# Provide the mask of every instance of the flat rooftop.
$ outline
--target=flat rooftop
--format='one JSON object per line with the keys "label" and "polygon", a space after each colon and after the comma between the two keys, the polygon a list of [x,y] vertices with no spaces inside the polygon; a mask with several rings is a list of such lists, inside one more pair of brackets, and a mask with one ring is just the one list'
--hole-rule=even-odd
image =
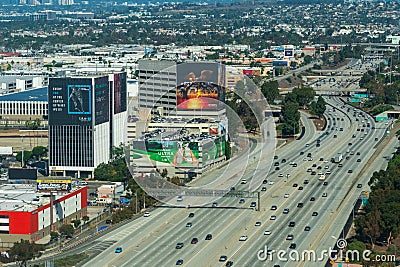
{"label": "flat rooftop", "polygon": [[[36,183],[34,184],[4,184],[0,185],[0,211],[20,211],[29,212],[34,210],[41,206],[45,205],[50,203],[49,193],[45,192],[38,192],[36,189]],[[56,200],[66,195],[67,193],[63,194],[53,194],[55,200]],[[78,187],[73,187],[72,191]]]}
{"label": "flat rooftop", "polygon": [[19,92],[2,95],[0,97],[0,101],[19,101],[46,102],[48,101],[48,88],[46,87],[42,87],[42,88],[27,90]]}

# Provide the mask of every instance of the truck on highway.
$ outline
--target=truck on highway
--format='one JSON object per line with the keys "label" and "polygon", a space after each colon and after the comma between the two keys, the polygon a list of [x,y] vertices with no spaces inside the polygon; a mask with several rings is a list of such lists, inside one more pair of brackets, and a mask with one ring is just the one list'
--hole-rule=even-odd
{"label": "truck on highway", "polygon": [[344,158],[343,157],[341,153],[337,153],[331,160],[331,162],[336,163],[342,162],[340,161]]}

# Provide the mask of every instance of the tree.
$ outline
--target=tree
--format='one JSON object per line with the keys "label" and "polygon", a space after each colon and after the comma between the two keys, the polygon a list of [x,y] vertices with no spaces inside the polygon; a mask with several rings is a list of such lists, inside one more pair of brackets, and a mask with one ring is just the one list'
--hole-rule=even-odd
{"label": "tree", "polygon": [[298,104],[303,107],[308,104],[313,100],[315,96],[315,92],[313,89],[313,88],[307,86],[304,86],[300,87],[294,88],[292,92],[296,95],[296,99]]}
{"label": "tree", "polygon": [[299,107],[299,106],[297,103],[293,102],[285,102],[284,106],[282,108],[282,112],[283,122],[291,124],[294,122],[296,122],[297,123],[300,119],[300,112],[298,111]]}
{"label": "tree", "polygon": [[275,79],[275,81],[264,82],[262,86],[261,87],[261,91],[262,93],[269,103],[272,103],[279,95],[278,83]]}
{"label": "tree", "polygon": [[80,226],[81,222],[78,218],[77,220],[72,220],[71,223],[73,223],[74,228],[76,228]]}
{"label": "tree", "polygon": [[47,148],[42,146],[37,146],[32,149],[32,155],[36,157],[37,158],[42,157],[47,155]]}
{"label": "tree", "polygon": [[63,224],[58,230],[61,235],[64,236],[70,237],[73,236],[74,232],[74,227],[70,224]]}
{"label": "tree", "polygon": [[311,111],[320,118],[322,117],[326,109],[326,103],[322,97],[320,96],[319,96],[317,101],[315,102],[316,101],[311,102],[310,107]]}
{"label": "tree", "polygon": [[25,240],[21,239],[21,242],[16,242],[10,250],[9,253],[11,258],[16,260],[19,266],[27,266],[27,262],[35,257],[39,256],[41,255],[40,251],[44,249],[43,245],[39,245],[34,243],[32,243],[27,240]]}
{"label": "tree", "polygon": [[22,155],[22,151],[19,151],[18,153],[17,151],[16,160],[20,162],[21,162],[22,165],[25,165],[26,162],[32,158],[32,152],[27,150],[25,151],[23,151],[24,152],[23,154],[23,158],[24,162],[22,162]]}
{"label": "tree", "polygon": [[89,216],[86,215],[82,217],[83,222],[86,223],[89,221]]}
{"label": "tree", "polygon": [[50,235],[51,241],[57,240],[59,237],[60,236],[58,232],[56,232],[52,231],[51,233],[50,231]]}

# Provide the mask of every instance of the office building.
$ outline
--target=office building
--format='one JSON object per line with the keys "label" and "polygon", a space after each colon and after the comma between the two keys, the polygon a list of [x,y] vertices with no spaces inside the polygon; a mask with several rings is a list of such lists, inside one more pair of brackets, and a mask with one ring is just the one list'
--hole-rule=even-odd
{"label": "office building", "polygon": [[58,175],[88,178],[93,178],[94,170],[98,165],[109,161],[111,148],[125,142],[127,97],[126,90],[126,73],[117,73],[108,75],[96,76],[50,78],[48,90],[49,100],[49,171]]}

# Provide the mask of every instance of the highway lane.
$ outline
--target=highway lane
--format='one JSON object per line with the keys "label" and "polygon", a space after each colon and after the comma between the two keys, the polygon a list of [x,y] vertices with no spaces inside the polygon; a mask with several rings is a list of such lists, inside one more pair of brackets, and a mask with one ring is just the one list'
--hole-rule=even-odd
{"label": "highway lane", "polygon": [[[217,218],[221,216],[217,213],[226,213],[226,210],[220,209],[213,209],[212,211],[208,210],[207,211],[206,213],[213,214],[215,213],[215,217]],[[305,138],[302,140],[298,141],[294,141],[294,143],[292,144],[301,143],[301,145],[299,146],[303,147],[304,145],[305,144],[301,142],[308,142],[310,141]],[[112,255],[112,249],[107,252],[113,256],[115,256],[116,255]],[[171,247],[175,245],[176,244],[173,244],[169,243],[169,247]],[[237,200],[235,200],[233,204],[237,205]],[[181,219],[183,219],[187,215],[179,217]],[[307,132],[310,132],[311,130],[312,129],[307,129]],[[181,213],[182,209],[177,211],[179,212],[177,213]],[[93,262],[97,262],[97,259],[94,259]],[[311,125],[309,124],[305,126],[307,127],[306,128]],[[205,209],[200,209],[200,212],[203,210],[204,211]],[[198,213],[196,209],[196,216],[198,216],[197,213]],[[88,266],[92,263],[89,262],[87,266]],[[246,203],[247,208],[248,207],[248,203]],[[200,217],[202,216],[204,216],[200,213]],[[133,241],[133,243],[138,243],[135,241]],[[150,218],[146,218],[144,219],[148,219]],[[152,216],[150,217],[153,217],[153,213]],[[231,212],[231,210],[228,211]],[[158,218],[157,221],[159,221]],[[149,223],[153,224],[150,222],[149,222]],[[191,208],[190,210],[192,210]],[[108,258],[107,256],[106,258]],[[146,258],[145,256],[144,258]],[[111,264],[110,266],[112,266]],[[176,209],[175,210],[176,212]]]}
{"label": "highway lane", "polygon": [[[166,254],[165,259],[162,259],[158,262],[154,262],[152,263],[156,265],[161,263],[162,262],[164,264],[169,265],[168,259],[173,258],[169,256],[171,255],[167,255]],[[228,244],[229,246],[230,242],[225,240],[224,240],[223,242]],[[234,238],[234,241],[237,241],[238,240],[238,236]],[[126,265],[133,264],[133,262],[132,262],[130,263],[129,263]],[[192,264],[190,262],[190,260],[188,264]],[[171,263],[169,264],[173,264],[173,262],[169,262]],[[146,258],[148,257],[144,256],[142,256]],[[203,258],[201,255],[200,258]],[[202,260],[203,262],[204,264],[204,260]],[[138,263],[140,264],[143,262]],[[222,223],[225,224],[225,222]],[[186,261],[187,260],[183,261],[186,262]],[[298,155],[297,152],[296,154]],[[225,247],[227,247],[226,245]],[[172,259],[170,260],[172,261]],[[304,146],[303,147],[304,149]],[[147,263],[148,265],[148,262]]]}

